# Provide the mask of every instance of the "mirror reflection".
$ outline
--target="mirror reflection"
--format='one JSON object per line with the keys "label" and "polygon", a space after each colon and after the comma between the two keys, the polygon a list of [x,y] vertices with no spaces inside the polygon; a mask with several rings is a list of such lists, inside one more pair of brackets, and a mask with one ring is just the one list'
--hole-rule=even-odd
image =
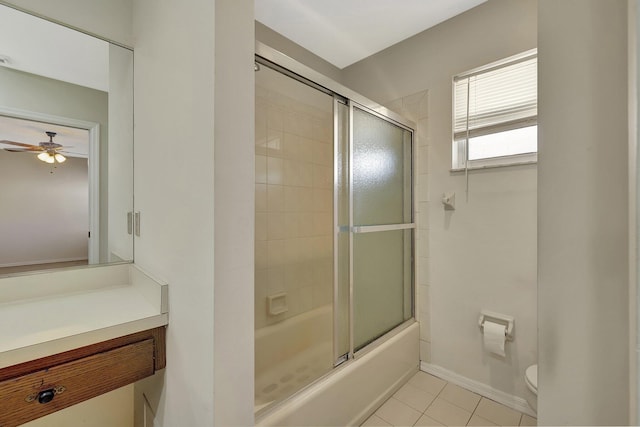
{"label": "mirror reflection", "polygon": [[129,50],[0,4],[0,183],[0,275],[62,267],[133,260],[133,237],[127,225],[127,214],[133,211],[133,53]]}

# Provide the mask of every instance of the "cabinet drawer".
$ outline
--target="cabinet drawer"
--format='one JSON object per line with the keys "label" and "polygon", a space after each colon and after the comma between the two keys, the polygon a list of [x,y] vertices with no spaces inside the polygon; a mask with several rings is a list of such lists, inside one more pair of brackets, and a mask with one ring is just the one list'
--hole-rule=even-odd
{"label": "cabinet drawer", "polygon": [[[18,425],[113,390],[154,374],[154,339],[147,339],[111,350],[57,365],[48,368],[0,382],[0,427],[9,427]],[[53,390],[53,399],[47,402],[41,403],[51,397],[49,390]]]}

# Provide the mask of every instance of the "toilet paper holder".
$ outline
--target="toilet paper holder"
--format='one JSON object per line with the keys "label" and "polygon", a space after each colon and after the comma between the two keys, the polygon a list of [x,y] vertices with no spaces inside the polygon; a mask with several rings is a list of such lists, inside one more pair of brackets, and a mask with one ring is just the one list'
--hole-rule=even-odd
{"label": "toilet paper holder", "polygon": [[513,339],[513,332],[515,319],[511,316],[486,310],[482,310],[478,322],[479,326],[482,331],[484,328],[484,321],[487,320],[496,323],[501,324],[505,326],[505,335],[507,340],[512,341]]}

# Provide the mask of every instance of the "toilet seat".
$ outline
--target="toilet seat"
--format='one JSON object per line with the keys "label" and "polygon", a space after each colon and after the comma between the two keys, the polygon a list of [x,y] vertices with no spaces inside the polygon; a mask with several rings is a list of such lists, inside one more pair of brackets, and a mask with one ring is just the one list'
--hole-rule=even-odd
{"label": "toilet seat", "polygon": [[525,380],[526,384],[530,391],[537,395],[538,375],[538,364],[530,366],[526,369],[525,374]]}

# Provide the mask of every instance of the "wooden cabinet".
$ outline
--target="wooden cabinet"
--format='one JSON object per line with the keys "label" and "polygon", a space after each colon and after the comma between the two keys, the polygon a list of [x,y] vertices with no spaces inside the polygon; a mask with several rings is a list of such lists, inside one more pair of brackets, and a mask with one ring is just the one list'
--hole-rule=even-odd
{"label": "wooden cabinet", "polygon": [[16,426],[129,384],[151,375],[156,371],[165,367],[165,326],[125,336],[76,349],[66,352],[0,369],[0,427],[9,427]]}

